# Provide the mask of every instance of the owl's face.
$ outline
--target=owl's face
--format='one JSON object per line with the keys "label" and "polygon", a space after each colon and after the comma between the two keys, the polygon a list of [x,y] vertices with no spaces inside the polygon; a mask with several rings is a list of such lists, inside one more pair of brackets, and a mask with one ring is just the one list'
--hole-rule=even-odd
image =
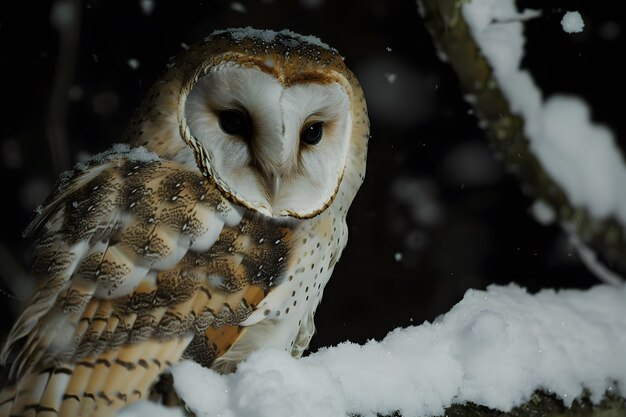
{"label": "owl's face", "polygon": [[265,214],[276,216],[290,215],[309,217],[328,205],[342,178],[351,131],[350,101],[338,73],[335,80],[329,77],[320,82],[312,81],[286,85],[272,74],[272,61],[243,65],[230,61],[225,61],[209,68],[192,89],[185,102],[185,117],[191,134],[206,147],[214,179],[223,189]]}
{"label": "owl's face", "polygon": [[217,32],[174,64],[171,77],[182,78],[177,104],[179,132],[185,142],[194,150],[196,162],[224,193],[234,202],[272,217],[310,218],[325,210],[340,193],[346,194],[342,182],[348,181],[347,198],[352,199],[363,178],[369,124],[361,89],[337,52],[309,37],[302,37],[288,31],[277,32],[252,30],[248,28]]}

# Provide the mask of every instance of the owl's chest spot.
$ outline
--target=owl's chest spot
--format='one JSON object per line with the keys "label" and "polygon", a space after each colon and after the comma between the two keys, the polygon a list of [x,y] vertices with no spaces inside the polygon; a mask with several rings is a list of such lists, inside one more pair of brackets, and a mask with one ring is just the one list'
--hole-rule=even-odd
{"label": "owl's chest spot", "polygon": [[322,297],[324,288],[330,278],[336,262],[347,238],[345,222],[338,220],[334,221],[330,215],[320,217],[319,221],[309,227],[294,234],[294,239],[288,262],[281,283],[258,305],[259,313],[264,316],[263,321],[273,322],[276,329],[273,345],[281,346],[288,350],[294,351],[297,357],[306,348],[314,331],[313,316]]}

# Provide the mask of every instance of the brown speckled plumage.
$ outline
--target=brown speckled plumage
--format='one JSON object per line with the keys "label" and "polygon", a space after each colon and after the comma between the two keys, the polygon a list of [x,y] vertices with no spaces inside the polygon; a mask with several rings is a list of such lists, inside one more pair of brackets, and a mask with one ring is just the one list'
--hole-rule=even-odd
{"label": "brown speckled plumage", "polygon": [[[368,132],[367,114],[359,85],[335,51],[285,32],[263,40],[263,33],[237,30],[217,33],[184,53],[169,68],[148,94],[127,131],[124,140],[140,148],[118,145],[62,176],[55,191],[47,200],[26,233],[35,240],[33,273],[41,283],[7,337],[1,358],[7,369],[7,377],[0,395],[0,416],[113,416],[121,406],[146,397],[161,373],[181,359],[191,359],[207,367],[228,371],[260,345],[283,347],[297,357],[306,349],[313,332],[312,318],[323,289],[346,242],[345,214],[363,178]],[[287,86],[308,83],[343,83],[349,97],[352,122],[347,160],[332,194],[321,206],[305,212],[270,216],[260,212],[214,177],[206,147],[188,131],[180,105],[206,68],[226,60],[259,67]],[[262,64],[272,59],[272,66]]]}

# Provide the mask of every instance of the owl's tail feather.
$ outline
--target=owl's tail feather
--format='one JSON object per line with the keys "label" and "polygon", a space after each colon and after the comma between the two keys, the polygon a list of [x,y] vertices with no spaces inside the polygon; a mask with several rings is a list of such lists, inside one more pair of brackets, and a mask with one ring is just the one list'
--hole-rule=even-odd
{"label": "owl's tail feather", "polygon": [[128,345],[114,351],[108,351],[97,356],[83,359],[72,365],[64,363],[42,371],[27,374],[14,384],[0,391],[0,417],[113,417],[121,407],[141,399],[147,399],[151,386],[162,372],[180,359],[182,353],[189,342],[189,336],[162,341],[151,339],[132,345]]}
{"label": "owl's tail feather", "polygon": [[62,402],[62,398],[73,369],[72,365],[62,364],[60,366],[49,368],[38,373],[29,373],[16,383],[3,389],[0,393],[0,416],[41,417],[46,417],[59,416],[58,411]]}

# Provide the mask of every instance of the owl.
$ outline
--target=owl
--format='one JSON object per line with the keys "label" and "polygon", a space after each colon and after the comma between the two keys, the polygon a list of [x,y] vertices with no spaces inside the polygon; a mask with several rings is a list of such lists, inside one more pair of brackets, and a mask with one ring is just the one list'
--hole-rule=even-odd
{"label": "owl", "polygon": [[364,178],[369,125],[362,88],[337,51],[311,36],[302,36],[287,30],[278,32],[243,28],[217,31],[172,60],[136,111],[121,143],[64,173],[25,233],[34,239],[33,273],[40,283],[7,336],[0,358],[6,371],[0,396],[0,416],[113,416],[124,405],[148,397],[156,381],[176,362],[186,358],[222,372],[230,372],[253,351],[267,347],[283,348],[298,358],[307,347],[314,331],[313,317],[326,285],[347,241],[346,214]]}

